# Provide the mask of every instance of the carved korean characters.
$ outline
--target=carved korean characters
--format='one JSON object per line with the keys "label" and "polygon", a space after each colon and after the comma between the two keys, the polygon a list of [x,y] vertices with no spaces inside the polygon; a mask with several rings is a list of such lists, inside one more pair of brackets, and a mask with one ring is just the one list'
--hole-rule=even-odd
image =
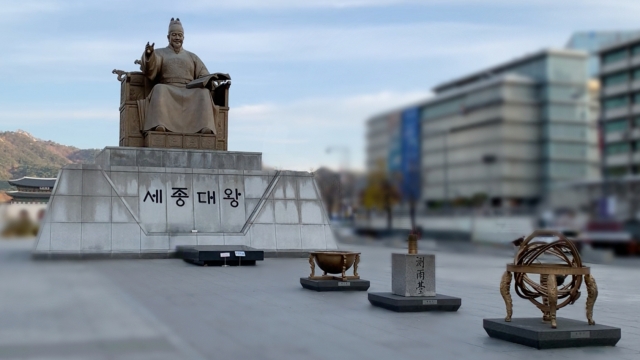
{"label": "carved korean characters", "polygon": [[148,227],[147,231],[154,232],[190,232],[194,230],[201,232],[240,232],[246,220],[243,180],[241,176],[231,175],[197,174],[155,173],[140,173],[139,203],[141,222]]}

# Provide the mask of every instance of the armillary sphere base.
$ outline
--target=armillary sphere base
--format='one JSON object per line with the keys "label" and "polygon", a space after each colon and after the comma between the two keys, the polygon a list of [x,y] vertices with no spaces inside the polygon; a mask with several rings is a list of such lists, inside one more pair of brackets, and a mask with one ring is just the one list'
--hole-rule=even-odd
{"label": "armillary sphere base", "polygon": [[621,337],[621,329],[598,324],[590,325],[585,321],[557,317],[557,328],[553,329],[539,317],[534,318],[512,318],[510,322],[505,322],[504,318],[488,319],[483,319],[483,327],[490,337],[540,349],[594,346],[615,346]]}

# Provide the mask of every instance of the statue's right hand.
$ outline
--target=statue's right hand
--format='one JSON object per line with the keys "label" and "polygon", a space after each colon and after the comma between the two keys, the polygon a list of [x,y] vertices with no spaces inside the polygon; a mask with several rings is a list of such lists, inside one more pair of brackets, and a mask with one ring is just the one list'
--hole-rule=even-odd
{"label": "statue's right hand", "polygon": [[148,41],[145,47],[145,52],[147,55],[151,55],[154,51],[154,47],[155,43],[149,44],[149,42]]}

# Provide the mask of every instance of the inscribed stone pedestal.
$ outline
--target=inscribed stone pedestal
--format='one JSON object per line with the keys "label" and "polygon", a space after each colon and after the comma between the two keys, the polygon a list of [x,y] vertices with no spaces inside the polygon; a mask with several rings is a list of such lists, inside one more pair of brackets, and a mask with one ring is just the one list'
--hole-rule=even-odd
{"label": "inscribed stone pedestal", "polygon": [[392,292],[397,295],[406,297],[419,296],[436,296],[435,279],[435,255],[431,254],[392,254]]}
{"label": "inscribed stone pedestal", "polygon": [[[312,174],[301,172],[265,171],[255,169],[245,170],[245,165],[229,162],[236,169],[190,168],[190,165],[204,166],[205,162],[187,162],[205,152],[199,150],[147,149],[146,153],[157,153],[154,159],[163,159],[159,166],[141,166],[142,157],[136,157],[137,148],[107,148],[99,157],[101,165],[72,165],[61,170],[61,180],[67,184],[80,184],[78,195],[59,195],[57,186],[51,194],[51,209],[44,219],[35,252],[39,256],[78,256],[88,252],[92,256],[114,257],[121,253],[126,257],[134,253],[147,257],[165,257],[174,252],[177,245],[220,244],[255,247],[268,252],[336,249],[337,245],[321,202],[317,200],[303,200],[298,197],[297,182],[316,189]],[[233,157],[252,158],[261,168],[261,154],[236,152]],[[218,156],[222,152],[210,151],[211,156]],[[279,197],[274,196],[278,189],[282,190]],[[85,178],[91,183],[82,185]],[[100,197],[94,194],[109,194]]]}

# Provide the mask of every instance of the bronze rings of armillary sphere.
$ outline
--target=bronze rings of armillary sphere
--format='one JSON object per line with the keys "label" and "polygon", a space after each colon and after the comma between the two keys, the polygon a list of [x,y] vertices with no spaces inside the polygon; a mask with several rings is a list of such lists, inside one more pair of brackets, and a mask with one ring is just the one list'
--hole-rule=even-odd
{"label": "bronze rings of armillary sphere", "polygon": [[[589,325],[595,325],[593,318],[593,308],[598,292],[596,283],[590,272],[590,268],[583,266],[579,252],[573,243],[560,233],[553,231],[537,230],[522,241],[512,264],[507,264],[506,271],[503,275],[500,286],[501,293],[506,305],[507,314],[505,321],[510,322],[513,313],[511,296],[509,291],[513,272],[515,290],[519,297],[529,300],[543,312],[543,321],[550,322],[552,328],[556,328],[556,310],[573,303],[580,297],[580,289],[583,277],[587,288],[586,315]],[[559,239],[552,242],[532,241],[538,237],[556,237]],[[543,255],[560,260],[559,262],[544,262]],[[528,274],[539,274],[539,283],[532,279]]]}
{"label": "bronze rings of armillary sphere", "polygon": [[[309,253],[309,261],[311,272],[309,279],[324,280],[342,280],[342,281],[359,279],[360,278],[357,272],[357,268],[360,260],[360,253],[345,251],[317,251]],[[322,276],[315,276],[315,270],[316,262],[320,269],[324,272]],[[346,271],[352,267],[353,265],[353,276],[346,275]],[[331,276],[327,274],[338,274],[341,276]]]}

